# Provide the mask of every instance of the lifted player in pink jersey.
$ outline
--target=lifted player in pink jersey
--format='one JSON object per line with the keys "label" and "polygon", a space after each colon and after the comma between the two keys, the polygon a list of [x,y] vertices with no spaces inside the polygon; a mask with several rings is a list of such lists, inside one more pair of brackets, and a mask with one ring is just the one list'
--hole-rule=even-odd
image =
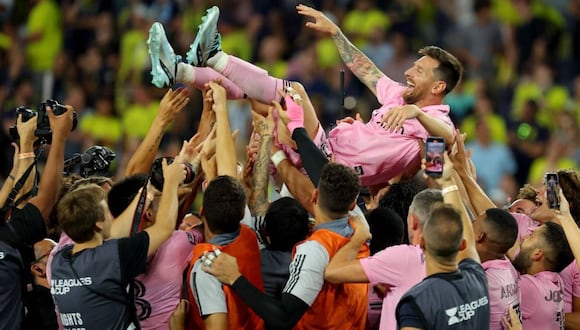
{"label": "lifted player in pink jersey", "polygon": [[[377,97],[381,107],[373,112],[371,120],[364,124],[358,116],[356,120],[350,118],[344,119],[326,138],[312,105],[307,98],[303,100],[304,114],[304,127],[316,144],[328,154],[332,154],[336,162],[355,168],[360,173],[362,185],[372,185],[385,182],[413,167],[419,168],[421,156],[421,146],[419,142],[429,135],[444,137],[449,145],[453,140],[454,127],[449,117],[449,107],[442,104],[444,96],[452,90],[462,75],[462,66],[456,58],[445,50],[432,46],[423,48],[419,53],[423,55],[405,74],[407,79],[406,86],[395,82],[382,73],[371,61],[344,36],[339,27],[321,12],[306,6],[298,5],[298,13],[315,20],[305,25],[315,30],[329,34],[333,39],[346,65]],[[211,80],[220,78],[230,98],[248,97],[267,104],[280,99],[277,91],[289,86],[300,92],[304,88],[298,83],[270,77],[266,71],[221,51],[221,38],[216,28],[220,10],[216,7],[211,7],[203,18],[197,35],[187,55],[188,64],[181,62],[181,58],[175,55],[167,40],[161,24],[155,23],[151,28],[148,42],[152,63],[153,84],[160,87],[178,82],[191,84],[199,88]]]}

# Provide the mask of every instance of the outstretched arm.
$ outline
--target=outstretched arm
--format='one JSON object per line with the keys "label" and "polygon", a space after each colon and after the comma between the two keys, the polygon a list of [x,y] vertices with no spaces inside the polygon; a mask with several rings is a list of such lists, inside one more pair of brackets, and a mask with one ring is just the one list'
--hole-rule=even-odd
{"label": "outstretched arm", "polygon": [[169,89],[161,101],[158,112],[153,123],[144,139],[129,161],[125,173],[126,176],[137,174],[145,174],[149,173],[152,164],[156,156],[161,140],[168,125],[173,121],[176,116],[185,106],[189,101],[189,92],[187,89],[179,88],[174,91]]}
{"label": "outstretched arm", "polygon": [[334,41],[337,48],[343,60],[348,68],[376,95],[377,93],[376,89],[377,83],[384,75],[368,57],[348,40],[337,25],[330,20],[324,13],[304,5],[299,5],[296,7],[299,14],[314,19],[314,22],[307,22],[306,26],[313,29],[330,35]]}
{"label": "outstretched arm", "polygon": [[270,150],[272,143],[272,132],[274,128],[274,120],[272,114],[272,109],[269,109],[267,118],[253,111],[252,112],[254,130],[260,137],[258,150],[255,157],[253,168],[253,174],[251,180],[252,191],[250,193],[248,204],[252,215],[257,216],[264,216],[269,206],[268,195],[269,171],[268,173],[270,159],[269,158]]}

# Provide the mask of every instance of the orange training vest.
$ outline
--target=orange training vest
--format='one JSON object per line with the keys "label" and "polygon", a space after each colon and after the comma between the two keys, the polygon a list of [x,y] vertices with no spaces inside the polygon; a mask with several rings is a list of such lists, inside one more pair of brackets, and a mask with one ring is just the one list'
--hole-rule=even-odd
{"label": "orange training vest", "polygon": [[[236,257],[241,273],[255,286],[263,292],[263,283],[261,271],[261,257],[255,233],[245,225],[241,224],[240,235],[231,243],[224,247],[215,245],[208,243],[200,243],[195,246],[193,250],[193,257],[191,260],[187,277],[190,308],[188,319],[188,329],[205,329],[205,326],[196,303],[190,284],[191,272],[196,261],[202,256],[204,252],[213,251],[213,247],[218,247],[221,251]],[[228,329],[246,329],[251,330],[263,328],[263,320],[251,310],[234,291],[229,285],[222,285],[227,305]]]}
{"label": "orange training vest", "polygon": [[[294,328],[300,330],[305,329],[364,329],[366,324],[368,299],[368,283],[354,283],[332,284],[325,281],[322,288],[314,302]],[[306,240],[313,240],[318,242],[324,246],[328,253],[331,260],[338,250],[346,244],[349,240],[341,235],[326,229],[318,229]],[[358,252],[357,259],[368,257],[370,253],[369,247],[365,243]],[[354,229],[354,223],[350,222],[351,225]]]}

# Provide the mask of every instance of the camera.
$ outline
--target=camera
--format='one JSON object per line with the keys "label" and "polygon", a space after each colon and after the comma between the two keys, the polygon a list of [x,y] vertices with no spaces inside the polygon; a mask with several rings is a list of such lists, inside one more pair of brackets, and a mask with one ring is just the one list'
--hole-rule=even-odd
{"label": "camera", "polygon": [[[50,107],[55,115],[57,116],[61,115],[67,111],[66,107],[55,100],[50,99],[38,105],[38,111],[36,112],[23,106],[17,107],[15,110],[17,114],[22,116],[22,121],[26,122],[35,116],[38,116],[37,121],[37,127],[34,134],[38,138],[35,144],[50,144],[52,141],[52,132],[50,127],[50,123],[48,115],[46,111],[46,106]],[[12,126],[9,130],[11,141],[17,142],[19,138],[18,132],[16,126]],[[76,112],[73,112],[73,124],[72,131],[76,128],[78,120]]]}
{"label": "camera", "polygon": [[64,163],[65,174],[70,173],[71,168],[79,164],[80,164],[79,170],[82,177],[88,177],[94,175],[99,175],[106,176],[108,172],[111,163],[114,159],[116,155],[112,150],[106,147],[100,146],[91,146],[84,154],[74,154],[71,158],[66,160]]}
{"label": "camera", "polygon": [[[151,180],[150,178],[151,183],[157,190],[162,191],[164,182],[162,163],[163,158],[157,158],[153,163],[151,171]],[[195,172],[191,164],[185,162],[186,177],[184,181],[185,184],[188,184],[194,181],[195,176]],[[174,158],[170,157],[165,157],[169,166],[174,160]]]}

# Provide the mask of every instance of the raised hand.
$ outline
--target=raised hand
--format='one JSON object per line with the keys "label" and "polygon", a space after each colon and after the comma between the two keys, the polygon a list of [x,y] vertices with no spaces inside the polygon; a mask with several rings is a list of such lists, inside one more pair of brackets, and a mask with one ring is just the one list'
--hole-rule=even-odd
{"label": "raised hand", "polygon": [[189,91],[184,88],[179,88],[175,90],[169,89],[161,100],[157,117],[160,121],[162,125],[167,125],[173,121],[177,115],[189,102]]}
{"label": "raised hand", "polygon": [[314,22],[307,22],[306,27],[310,28],[317,31],[329,34],[329,35],[333,36],[337,34],[339,30],[338,26],[333,22],[322,12],[310,7],[301,4],[296,7],[298,14],[314,19]]}
{"label": "raised hand", "polygon": [[46,109],[49,119],[50,127],[53,133],[53,142],[55,139],[64,142],[71,132],[73,128],[73,119],[74,117],[73,112],[73,107],[69,105],[64,105],[67,111],[60,115],[55,115],[51,108],[47,104]]}

